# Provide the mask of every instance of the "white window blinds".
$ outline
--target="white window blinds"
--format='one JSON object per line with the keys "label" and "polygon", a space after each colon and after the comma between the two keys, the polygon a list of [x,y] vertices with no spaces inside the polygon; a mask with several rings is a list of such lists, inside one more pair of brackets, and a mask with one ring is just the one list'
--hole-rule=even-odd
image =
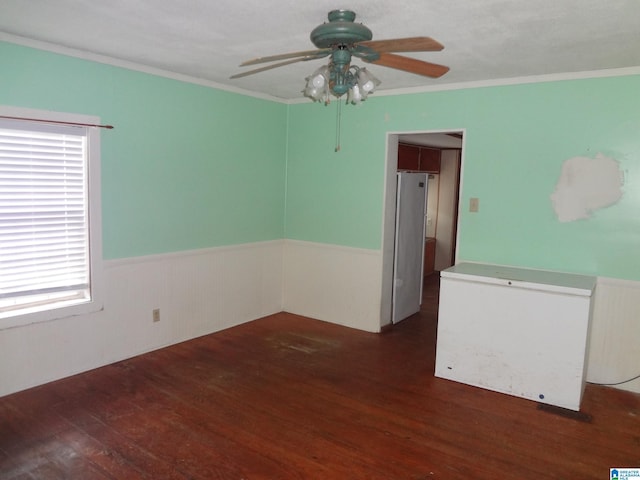
{"label": "white window blinds", "polygon": [[87,181],[87,137],[85,128],[0,120],[0,312],[33,304],[38,304],[80,297],[88,299],[90,288],[89,235]]}

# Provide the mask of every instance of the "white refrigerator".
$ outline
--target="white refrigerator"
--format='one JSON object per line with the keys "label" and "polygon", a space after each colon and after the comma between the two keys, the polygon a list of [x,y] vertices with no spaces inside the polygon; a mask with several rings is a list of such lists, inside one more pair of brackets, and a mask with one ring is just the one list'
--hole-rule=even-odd
{"label": "white refrigerator", "polygon": [[397,172],[397,183],[396,212],[394,254],[394,275],[392,299],[392,322],[397,323],[418,312],[422,301],[426,206],[428,174],[416,172]]}

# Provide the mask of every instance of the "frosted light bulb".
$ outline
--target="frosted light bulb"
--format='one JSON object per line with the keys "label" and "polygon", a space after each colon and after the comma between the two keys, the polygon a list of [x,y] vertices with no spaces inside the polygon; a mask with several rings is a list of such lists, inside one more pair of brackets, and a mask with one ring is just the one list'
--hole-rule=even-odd
{"label": "frosted light bulb", "polygon": [[353,104],[356,105],[360,103],[362,99],[362,96],[359,88],[358,85],[354,85],[349,91],[349,96],[348,100]]}
{"label": "frosted light bulb", "polygon": [[323,75],[319,74],[320,75],[316,75],[312,80],[312,83],[314,87],[319,88],[323,87],[325,83],[325,79]]}
{"label": "frosted light bulb", "polygon": [[374,76],[364,68],[361,68],[358,73],[358,82],[365,98],[370,92],[371,94],[380,83],[380,81]]}
{"label": "frosted light bulb", "polygon": [[375,87],[373,82],[370,80],[369,80],[363,84],[362,87],[363,90],[368,93],[372,91],[373,91],[374,87]]}

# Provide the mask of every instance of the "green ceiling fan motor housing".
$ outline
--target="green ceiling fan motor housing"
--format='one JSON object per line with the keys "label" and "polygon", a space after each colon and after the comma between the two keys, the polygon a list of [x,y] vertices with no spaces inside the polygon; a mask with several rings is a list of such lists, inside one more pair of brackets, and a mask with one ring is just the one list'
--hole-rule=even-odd
{"label": "green ceiling fan motor housing", "polygon": [[362,24],[354,22],[356,16],[355,12],[348,10],[334,10],[329,12],[328,17],[329,22],[318,26],[311,32],[310,39],[315,46],[322,49],[332,48],[331,59],[333,66],[331,78],[332,90],[337,96],[346,93],[350,86],[353,75],[349,70],[351,59],[354,53],[368,61],[375,61],[380,57],[373,49],[355,44],[371,40],[372,36],[371,30]]}
{"label": "green ceiling fan motor housing", "polygon": [[371,30],[362,24],[353,23],[356,16],[355,12],[348,10],[334,10],[328,13],[329,22],[318,26],[311,32],[310,37],[313,44],[319,48],[329,48],[341,45],[351,45],[358,42],[367,41],[372,39],[372,34]]}

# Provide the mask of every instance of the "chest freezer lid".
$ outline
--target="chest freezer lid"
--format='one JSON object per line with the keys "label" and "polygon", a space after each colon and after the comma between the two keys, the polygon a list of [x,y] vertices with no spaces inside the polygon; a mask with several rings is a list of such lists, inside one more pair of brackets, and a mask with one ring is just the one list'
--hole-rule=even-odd
{"label": "chest freezer lid", "polygon": [[591,296],[596,284],[596,277],[549,271],[528,269],[475,263],[461,263],[441,271],[441,277],[471,281],[491,284],[512,286],[544,291],[585,296]]}

